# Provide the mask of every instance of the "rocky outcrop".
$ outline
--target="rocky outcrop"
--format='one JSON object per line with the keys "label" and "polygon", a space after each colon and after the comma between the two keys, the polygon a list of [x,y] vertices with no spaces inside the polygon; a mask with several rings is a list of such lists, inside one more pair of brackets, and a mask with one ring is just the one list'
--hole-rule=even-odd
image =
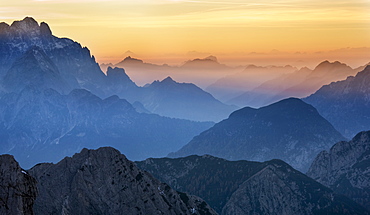
{"label": "rocky outcrop", "polygon": [[24,170],[20,167],[17,161],[15,161],[14,157],[10,155],[1,155],[0,158],[0,214],[7,215],[33,215],[33,205],[37,195],[36,180],[32,177]]}
{"label": "rocky outcrop", "polygon": [[309,176],[332,189],[336,192],[347,196],[351,198],[368,209],[370,210],[370,131],[365,132],[361,132],[355,136],[352,140],[347,142],[343,141],[336,144],[328,151],[322,151],[316,158],[312,164],[307,174]]}
{"label": "rocky outcrop", "polygon": [[239,160],[264,161],[274,159],[281,159],[288,163],[298,170],[305,172],[309,167],[315,156],[321,151],[329,148],[338,141],[345,139],[328,121],[321,117],[315,108],[296,98],[289,98],[262,108],[256,109],[247,107],[236,111],[231,114],[228,119],[222,121],[206,131],[195,137],[186,145],[178,151],[169,155],[171,157],[180,157],[195,154],[199,155],[208,154],[230,160]]}
{"label": "rocky outcrop", "polygon": [[172,189],[166,184],[161,182],[154,178],[149,174],[137,168],[135,164],[127,159],[118,151],[112,148],[107,147],[94,150],[83,149],[80,153],[76,154],[72,157],[67,157],[55,165],[46,163],[37,165],[30,170],[30,174],[38,180],[39,195],[36,201],[34,208],[37,214],[107,214],[210,214],[208,215],[216,214],[202,199],[183,193],[177,192]]}

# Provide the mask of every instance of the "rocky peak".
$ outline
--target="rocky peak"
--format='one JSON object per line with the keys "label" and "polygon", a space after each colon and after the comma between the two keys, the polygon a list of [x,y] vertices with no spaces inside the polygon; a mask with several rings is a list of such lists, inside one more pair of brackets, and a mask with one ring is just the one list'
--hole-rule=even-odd
{"label": "rocky peak", "polygon": [[39,214],[49,214],[53,213],[64,214],[190,214],[216,214],[204,201],[199,198],[188,195],[184,193],[178,193],[165,184],[152,177],[151,175],[137,168],[135,164],[129,160],[117,150],[109,147],[105,147],[95,150],[84,149],[72,157],[68,157],[56,164],[40,164],[34,167],[30,170],[30,174],[38,179],[39,196],[35,204],[35,211]]}
{"label": "rocky peak", "polygon": [[33,215],[33,204],[36,198],[37,193],[36,184],[36,180],[32,177],[24,170],[20,167],[18,163],[13,156],[4,154],[0,156],[0,214],[25,215]]}
{"label": "rocky peak", "polygon": [[369,174],[370,168],[369,164],[370,162],[370,131],[361,132],[354,137],[351,141],[342,141],[337,143],[328,151],[321,152],[314,160],[307,174],[309,176],[321,183],[331,188],[337,192],[346,195],[354,200],[368,209],[370,209],[370,178]]}

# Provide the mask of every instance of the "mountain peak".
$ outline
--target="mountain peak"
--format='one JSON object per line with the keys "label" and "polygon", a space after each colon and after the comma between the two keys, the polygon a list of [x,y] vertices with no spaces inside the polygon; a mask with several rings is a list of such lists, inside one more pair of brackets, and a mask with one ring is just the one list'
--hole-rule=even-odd
{"label": "mountain peak", "polygon": [[322,62],[315,68],[315,70],[320,69],[332,69],[340,67],[348,67],[347,65],[338,61],[332,62],[328,62],[330,61],[326,60]]}
{"label": "mountain peak", "polygon": [[168,77],[162,80],[161,83],[177,83],[177,82],[173,80],[169,75]]}
{"label": "mountain peak", "polygon": [[136,58],[130,57],[132,56],[128,56],[122,61],[120,62],[128,62],[129,61],[134,62],[138,62],[143,63],[143,60],[141,60]]}
{"label": "mountain peak", "polygon": [[216,56],[211,55],[209,56],[203,59],[207,60],[210,60],[216,62],[218,62],[218,60]]}

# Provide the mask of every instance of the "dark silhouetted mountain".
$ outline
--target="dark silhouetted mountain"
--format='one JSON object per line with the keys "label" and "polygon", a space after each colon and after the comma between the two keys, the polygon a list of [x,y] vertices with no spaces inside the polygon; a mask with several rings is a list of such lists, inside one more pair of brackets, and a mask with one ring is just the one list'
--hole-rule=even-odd
{"label": "dark silhouetted mountain", "polygon": [[7,215],[33,215],[33,205],[36,199],[37,193],[36,180],[32,177],[24,170],[20,167],[17,161],[15,161],[14,157],[10,155],[0,155],[0,214]]}
{"label": "dark silhouetted mountain", "polygon": [[201,156],[192,155],[188,157],[172,159],[170,158],[151,158],[136,163],[138,167],[147,171],[160,180],[168,184],[173,188],[180,191],[190,193],[194,195],[201,196],[213,208],[220,213],[230,197],[237,190],[239,185],[263,168],[265,165],[257,162],[241,161],[229,161],[207,155]]}
{"label": "dark silhouetted mountain", "polygon": [[0,101],[0,118],[1,122],[0,131],[0,153],[12,153],[24,167],[29,167],[39,162],[51,161],[55,162],[86,147],[97,148],[103,145],[113,146],[123,152],[131,159],[138,160],[153,157],[164,156],[170,152],[178,149],[190,141],[192,137],[209,128],[213,123],[200,123],[184,120],[173,119],[151,114],[138,113],[126,100],[113,96],[103,100],[89,92],[85,90],[73,90],[69,95],[62,95],[51,89],[42,91],[30,87],[17,94],[13,93],[3,96]]}
{"label": "dark silhouetted mountain", "polygon": [[166,183],[177,190],[199,196],[205,200],[212,207],[221,214],[367,214],[366,210],[352,201],[346,198],[335,194],[329,189],[294,169],[280,160],[273,160],[261,163],[257,162],[243,161],[229,161],[207,155],[202,156],[192,156],[181,158],[172,159],[168,158],[150,159],[136,163],[138,167],[147,171],[157,178]]}
{"label": "dark silhouetted mountain", "polygon": [[329,187],[336,192],[348,196],[358,203],[370,210],[370,131],[366,132],[362,132],[356,135],[351,141],[345,142],[345,141],[336,143],[329,151],[322,151],[316,158],[312,164],[307,174],[309,176],[321,183]]}
{"label": "dark silhouetted mountain", "polygon": [[30,48],[22,57],[15,61],[4,78],[3,83],[5,90],[18,93],[28,86],[34,86],[42,90],[45,89],[52,88],[60,92],[64,93],[68,93],[71,89],[61,76],[58,69],[55,65],[45,53],[40,48],[35,46]]}
{"label": "dark silhouetted mountain", "polygon": [[1,79],[7,74],[13,63],[27,52],[31,48],[36,46],[40,49],[44,51],[51,61],[58,69],[61,77],[67,82],[71,89],[80,88],[88,89],[90,91],[100,96],[105,96],[101,88],[106,86],[106,81],[105,76],[100,69],[93,56],[90,55],[90,51],[86,47],[82,48],[80,44],[69,39],[65,38],[59,38],[52,35],[49,26],[43,22],[39,25],[33,18],[27,17],[24,20],[13,22],[10,26],[5,23],[1,23],[0,44],[0,53],[7,53],[0,55],[0,77]]}
{"label": "dark silhouetted mountain", "polygon": [[211,215],[216,213],[200,198],[183,193],[177,192],[172,189],[167,185],[154,178],[149,174],[137,168],[135,164],[127,159],[115,149],[106,147],[95,150],[91,150],[83,149],[80,153],[76,154],[72,157],[67,157],[58,163],[54,164],[45,163],[36,165],[28,172],[38,180],[39,195],[35,203],[34,209],[37,214],[79,214],[83,215],[94,214],[206,214]]}
{"label": "dark silhouetted mountain", "polygon": [[174,81],[171,77],[168,77],[161,81],[155,81],[151,84],[143,88],[143,95],[140,101],[144,106],[147,109],[153,113],[168,117],[188,119],[198,121],[219,121],[225,118],[233,111],[237,109],[237,107],[224,104],[217,100],[210,94],[204,91],[195,85],[188,83],[179,83]]}
{"label": "dark silhouetted mountain", "polygon": [[[220,100],[226,102],[240,95],[244,92],[252,90],[257,87],[261,84],[267,81],[278,77],[284,74],[292,73],[297,70],[295,67],[289,66],[279,67],[281,66],[275,66],[261,67],[253,65],[250,65],[240,72],[234,73],[221,78],[210,85],[205,89]],[[236,105],[245,106],[245,102],[240,102],[238,101]]]}
{"label": "dark silhouetted mountain", "polygon": [[370,96],[369,98],[370,90],[370,66],[367,66],[364,70],[360,72],[354,77],[349,77],[345,80],[336,82],[323,86],[316,92],[303,100],[312,105],[318,110],[320,114],[333,124],[333,126],[345,136],[350,138],[357,134],[358,132],[370,129]]}
{"label": "dark silhouetted mountain", "polygon": [[200,155],[207,154],[231,160],[238,160],[243,159],[257,161],[264,161],[276,158],[284,160],[295,168],[302,171],[306,171],[317,153],[323,150],[328,149],[335,143],[345,138],[339,132],[335,130],[331,124],[319,115],[315,108],[298,99],[290,98],[278,102],[268,106],[257,109],[247,107],[234,112],[229,117],[229,118],[218,123],[208,130],[195,137],[190,142],[177,152],[170,154],[171,157],[177,157],[195,154]]}

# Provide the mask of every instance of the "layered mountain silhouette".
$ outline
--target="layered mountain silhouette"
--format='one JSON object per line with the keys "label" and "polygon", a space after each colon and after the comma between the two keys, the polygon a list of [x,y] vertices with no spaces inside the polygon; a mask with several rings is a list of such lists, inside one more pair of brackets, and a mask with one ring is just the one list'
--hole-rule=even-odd
{"label": "layered mountain silhouette", "polygon": [[[236,97],[247,91],[252,90],[257,87],[261,84],[267,81],[278,77],[284,74],[292,73],[298,69],[291,66],[269,66],[265,67],[252,65],[248,65],[243,71],[231,74],[228,75],[219,79],[207,87],[206,90],[219,99],[224,102],[228,101],[232,98]],[[246,106],[245,103],[233,102],[237,105],[241,107]]]}
{"label": "layered mountain silhouette", "polygon": [[259,109],[255,109],[247,107],[239,110],[232,113],[229,118],[218,123],[208,130],[193,138],[190,142],[177,152],[169,154],[172,157],[180,157],[194,154],[199,155],[207,154],[231,160],[238,160],[243,159],[255,161],[264,161],[276,158],[283,160],[299,170],[306,171],[314,158],[321,150],[329,149],[335,142],[345,139],[329,122],[319,115],[315,108],[298,99],[293,98],[289,98]]}
{"label": "layered mountain silhouette", "polygon": [[349,199],[336,194],[328,188],[322,185],[296,170],[281,160],[273,160],[261,163],[257,162],[243,161],[229,161],[207,155],[202,156],[192,156],[181,158],[172,159],[168,158],[150,159],[135,163],[141,168],[149,172],[159,179],[178,190],[199,196],[209,203],[219,214],[367,214],[368,212],[363,208]]}
{"label": "layered mountain silhouette", "polygon": [[164,156],[170,152],[181,147],[202,131],[210,127],[213,123],[197,123],[191,121],[167,118],[152,114],[138,113],[132,105],[123,99],[113,96],[103,100],[86,90],[78,89],[73,91],[67,95],[62,95],[51,89],[41,91],[37,88],[27,87],[18,94],[14,93],[7,94],[0,99],[0,117],[1,121],[0,132],[1,137],[0,152],[13,154],[22,165],[28,167],[43,161],[57,161],[80,150],[85,147],[96,148],[103,144],[115,147],[123,152],[131,159],[137,160],[152,157]]}
{"label": "layered mountain silhouette", "polygon": [[292,73],[284,74],[278,77],[263,83],[259,86],[236,97],[228,101],[227,103],[234,104],[241,106],[246,106],[259,107],[264,106],[288,97],[294,97],[303,98],[315,92],[323,85],[336,81],[342,80],[359,72],[362,67],[355,69],[353,69],[347,65],[337,61],[334,62],[325,61],[316,66],[314,70],[311,70],[305,67]]}
{"label": "layered mountain silhouette", "polygon": [[169,76],[181,82],[190,82],[194,83],[198,86],[202,87],[203,89],[214,82],[218,79],[222,77],[242,70],[241,67],[232,68],[218,62],[218,59],[214,56],[209,56],[205,58],[199,58],[191,60],[185,62],[181,65],[177,66],[171,66],[166,64],[160,65],[144,62],[143,60],[129,56],[120,62],[116,64],[112,65],[101,65],[102,69],[104,70],[110,66],[124,68],[127,72],[127,73],[138,85],[142,86],[155,80],[161,80]]}
{"label": "layered mountain silhouette", "polygon": [[307,174],[309,176],[338,193],[348,196],[358,203],[370,210],[370,141],[370,131],[361,132],[354,137],[351,141],[345,142],[345,141],[336,143],[329,151],[323,151],[316,157]]}
{"label": "layered mountain silhouette", "polygon": [[109,147],[92,150],[85,149],[71,157],[67,157],[56,164],[44,163],[36,165],[27,172],[37,180],[38,196],[33,208],[36,214],[79,214],[83,215],[92,214],[205,214],[209,215],[216,214],[208,205],[206,202],[198,197],[175,191],[166,184],[161,182],[153,177],[148,173],[138,169],[134,163],[130,161],[118,151]]}
{"label": "layered mountain silhouette", "polygon": [[318,110],[320,114],[333,124],[333,126],[345,136],[351,138],[359,132],[370,129],[370,101],[369,97],[370,89],[370,66],[367,66],[364,70],[360,72],[355,76],[348,77],[346,80],[336,82],[323,86],[315,93],[304,99],[307,103],[311,104]]}

